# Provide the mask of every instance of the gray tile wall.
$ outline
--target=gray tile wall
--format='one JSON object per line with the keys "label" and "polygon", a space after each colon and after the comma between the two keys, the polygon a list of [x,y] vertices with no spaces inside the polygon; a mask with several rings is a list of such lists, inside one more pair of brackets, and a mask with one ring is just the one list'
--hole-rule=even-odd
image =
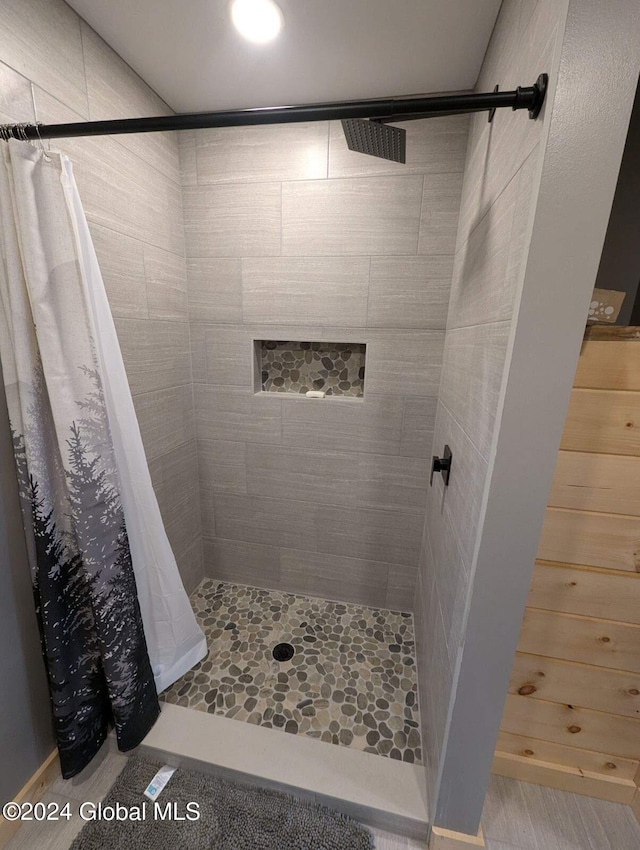
{"label": "gray tile wall", "polygon": [[[193,403],[187,287],[178,141],[175,134],[151,134],[58,141],[54,145],[71,157],[114,316],[155,487],[168,532],[185,584],[191,589],[204,574]],[[48,123],[166,114],[171,111],[127,65],[61,0],[8,0],[0,5],[0,122],[39,120]]]}
{"label": "gray tile wall", "polygon": [[[453,451],[453,474],[446,490],[439,476],[428,494],[415,607],[423,733],[431,801],[434,797],[458,650],[464,640],[466,603],[470,589],[475,545],[481,519],[481,507],[488,474],[494,428],[521,271],[527,255],[529,224],[537,196],[536,157],[542,124],[507,110],[499,112],[491,125],[481,113],[471,120],[461,203],[435,427],[434,450],[439,452],[447,442]],[[536,77],[550,65],[560,11],[553,0],[504,0],[477,85],[478,91],[490,91],[497,82],[501,89],[512,88]],[[429,244],[429,236],[420,232],[420,246]],[[447,228],[447,219],[439,217],[439,226]]]}
{"label": "gray tile wall", "polygon": [[[408,162],[405,167],[349,152],[338,124],[324,123],[179,133],[184,199],[189,313],[206,572],[213,577],[402,610],[412,610],[427,491],[428,471],[443,353],[468,126],[464,116],[408,124]],[[253,338],[367,343],[365,398],[312,400],[284,395],[255,397],[251,367]],[[174,358],[165,368],[180,369]]]}

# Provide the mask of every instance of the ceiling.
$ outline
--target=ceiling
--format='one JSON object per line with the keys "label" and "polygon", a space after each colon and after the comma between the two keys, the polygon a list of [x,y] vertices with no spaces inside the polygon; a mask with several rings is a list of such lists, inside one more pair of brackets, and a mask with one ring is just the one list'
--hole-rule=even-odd
{"label": "ceiling", "polygon": [[286,22],[279,37],[267,45],[255,45],[244,40],[231,25],[227,0],[67,0],[74,9],[178,112],[320,102],[471,89],[475,84],[501,0],[278,0]]}

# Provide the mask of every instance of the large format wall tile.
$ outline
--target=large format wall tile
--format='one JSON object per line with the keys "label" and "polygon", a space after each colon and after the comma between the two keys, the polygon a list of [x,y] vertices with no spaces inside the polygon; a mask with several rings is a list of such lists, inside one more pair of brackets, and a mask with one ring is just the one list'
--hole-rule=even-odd
{"label": "large format wall tile", "polygon": [[531,154],[497,200],[470,234],[468,240],[459,247],[455,261],[448,324],[450,328],[508,319],[512,312],[521,263],[524,253],[524,241],[530,211],[531,185],[536,166],[536,156]]}
{"label": "large format wall tile", "polygon": [[418,254],[451,254],[455,251],[459,211],[462,189],[462,174],[425,174],[424,181],[419,236]]}
{"label": "large format wall tile", "polygon": [[106,228],[98,224],[89,223],[90,231],[100,267],[112,314],[115,318],[132,318],[143,319],[148,318],[147,294],[144,261],[144,245],[139,241],[123,234]]}
{"label": "large format wall tile", "polygon": [[163,517],[166,533],[179,566],[183,560],[194,544],[201,542],[201,523],[199,497],[198,489],[194,491],[192,486],[189,496],[183,499],[173,498],[171,507]]}
{"label": "large format wall tile", "polygon": [[189,596],[202,581],[205,574],[203,546],[203,540],[200,536],[184,553],[182,553],[178,562],[179,571],[186,591]]}
{"label": "large format wall tile", "polygon": [[[453,521],[453,526],[458,537],[460,550],[467,563],[472,563],[476,534],[478,529],[488,465],[488,460],[472,442],[467,434],[443,404],[439,402],[434,435],[434,448],[439,452],[446,442],[453,453],[452,467],[456,471],[450,476],[449,485],[445,487],[442,476],[438,475],[434,476],[433,486],[428,489],[427,515],[431,519],[440,515],[446,506]],[[429,530],[436,528],[442,533],[446,533],[440,524],[431,525],[427,522]],[[434,555],[437,549],[431,540]]]}
{"label": "large format wall tile", "polygon": [[207,575],[220,580],[260,586],[270,589],[281,589],[280,551],[278,547],[254,543],[223,539],[212,539],[205,536],[204,543],[205,570]]}
{"label": "large format wall tile", "polygon": [[245,441],[280,444],[282,435],[281,418],[282,401],[276,395],[269,397],[254,395],[245,390],[232,387],[199,386],[195,395],[195,416],[198,439]]}
{"label": "large format wall tile", "polygon": [[422,257],[372,257],[369,292],[367,325],[371,327],[392,328],[406,328],[444,329],[446,325],[453,266],[453,256],[435,255]]}
{"label": "large format wall tile", "polygon": [[313,450],[288,446],[273,446],[250,443],[247,447],[247,491],[252,494],[276,498],[285,498],[337,505],[354,505],[357,493],[359,468],[357,456],[353,453]]}
{"label": "large format wall tile", "polygon": [[179,150],[180,168],[180,183],[182,187],[197,185],[196,152],[196,136],[198,131],[192,130],[185,130],[183,131],[177,131],[173,134],[177,137]]}
{"label": "large format wall tile", "polygon": [[195,134],[197,178],[199,185],[222,183],[252,183],[287,180],[299,180],[327,178],[328,125],[324,121],[294,124],[264,125],[203,130]]}
{"label": "large format wall tile", "polygon": [[414,458],[396,457],[386,455],[360,454],[358,460],[357,505],[362,508],[373,508],[409,512],[424,517],[426,502],[428,475],[428,465],[426,460],[421,461]]}
{"label": "large format wall tile", "polygon": [[296,547],[316,552],[318,507],[313,503],[249,495],[216,494],[214,498],[216,533],[218,537],[245,542],[259,543],[271,546]]}
{"label": "large format wall tile", "polygon": [[245,443],[226,440],[215,440],[199,437],[198,441],[199,461],[199,475],[201,486],[214,492],[226,492],[240,494],[247,493],[247,447]]}
{"label": "large format wall tile", "polygon": [[[202,384],[207,382],[206,341],[206,334],[207,326],[199,323],[190,323],[189,328],[190,334],[192,377],[194,384]],[[197,391],[194,386],[194,396]]]}
{"label": "large format wall tile", "polygon": [[216,495],[214,491],[206,488],[201,483],[200,488],[201,522],[203,538],[214,538],[216,534],[215,521],[215,511],[214,500]]}
{"label": "large format wall tile", "polygon": [[241,325],[215,325],[205,327],[206,381],[210,384],[243,387],[248,391],[252,386],[252,370],[253,356],[252,341],[246,329]]}
{"label": "large format wall tile", "polygon": [[[86,72],[90,120],[103,120],[168,115],[172,112],[167,106],[128,65],[124,63],[92,28],[82,21],[82,42]],[[178,150],[178,140],[174,133],[152,133],[148,134],[126,134],[118,137],[120,143],[142,158],[176,184],[180,182]]]}
{"label": "large format wall tile", "polygon": [[[329,178],[327,172],[328,124],[275,128],[244,128],[180,134],[186,224],[188,297],[206,568],[209,575],[256,584],[405,609],[412,607],[440,373],[468,119],[455,116],[409,126],[409,164],[403,167],[347,152],[337,126],[331,128]],[[361,343],[367,346],[364,398],[314,401],[288,394],[254,393],[253,339]],[[299,504],[304,511],[297,537],[287,513]]]}
{"label": "large format wall tile", "polygon": [[437,597],[446,639],[446,644],[451,666],[454,666],[458,649],[462,640],[467,588],[470,580],[471,569],[469,560],[464,557],[459,545],[460,529],[456,527],[455,521],[447,506],[445,497],[439,514],[433,511],[429,516],[429,543],[432,556],[432,570],[434,578],[434,592]]}
{"label": "large format wall tile", "polygon": [[[33,122],[35,118],[30,81],[0,61],[0,123],[25,122]],[[2,18],[2,10],[0,10],[0,21]]]}
{"label": "large format wall tile", "polygon": [[443,363],[443,373],[447,376],[440,389],[440,400],[456,419],[481,453],[489,458],[496,414],[502,382],[510,330],[510,322],[504,321],[467,328],[451,329],[447,332]]}
{"label": "large format wall tile", "polygon": [[186,266],[184,257],[163,250],[149,245],[144,245],[144,261],[149,319],[188,321]]}
{"label": "large format wall tile", "polygon": [[430,457],[432,453],[433,435],[435,423],[437,404],[437,398],[433,397],[425,398],[414,398],[404,398],[403,415],[400,448],[400,454],[412,457]]}
{"label": "large format wall tile", "polygon": [[395,332],[379,333],[373,335],[367,347],[367,362],[365,384],[365,392],[380,394],[415,396],[437,396],[440,380],[442,357],[445,336],[444,331],[409,331],[399,330]]}
{"label": "large format wall tile", "polygon": [[396,398],[388,397],[368,397],[364,401],[354,400],[333,399],[314,402],[303,399],[287,399],[282,402],[282,436],[284,445],[288,445],[333,450],[338,445],[343,452],[373,452],[389,454],[398,453],[402,420],[402,409]]}
{"label": "large format wall tile", "polygon": [[132,393],[137,394],[164,388],[191,383],[191,364],[189,344],[189,329],[187,323],[177,322],[144,321],[135,319],[117,319],[116,327]]}
{"label": "large format wall tile", "polygon": [[198,449],[195,439],[193,439],[149,461],[149,468],[159,506],[163,516],[169,516],[174,501],[186,501],[193,492],[193,483],[198,477]]}
{"label": "large format wall tile", "polygon": [[165,454],[180,446],[190,442],[195,438],[192,393],[191,384],[139,394],[133,398],[147,458],[149,460]]}
{"label": "large format wall tile", "polygon": [[414,565],[409,565],[389,564],[387,588],[384,607],[395,611],[412,612],[414,608],[417,578],[417,571]]}
{"label": "large format wall tile", "polygon": [[300,256],[332,255],[411,254],[416,252],[423,178],[419,176],[380,177],[284,183],[282,187],[282,254]]}
{"label": "large format wall tile", "polygon": [[366,324],[369,277],[369,257],[325,257],[303,258],[279,257],[275,258],[250,258],[242,260],[242,300],[243,318],[245,322],[302,325],[313,323],[362,327]]}
{"label": "large format wall tile", "polygon": [[425,119],[402,123],[406,133],[406,163],[397,163],[349,151],[340,121],[331,122],[329,154],[329,177],[359,177],[386,174],[463,173],[467,144],[469,117],[462,115]]}
{"label": "large format wall tile", "polygon": [[16,70],[22,75],[64,101],[73,110],[85,119],[89,117],[80,23],[79,18],[63,0],[4,0],[0,6],[0,56],[4,62]]}
{"label": "large format wall tile", "polygon": [[[102,136],[64,139],[56,140],[54,147],[67,154],[72,160],[80,194],[87,218],[92,222],[180,255],[184,255],[184,235],[181,190],[178,184],[166,178],[163,174],[120,143],[116,137]],[[38,119],[44,123],[72,122],[82,120],[79,115],[38,87],[33,87]]]}
{"label": "large format wall tile", "polygon": [[204,186],[185,187],[183,193],[185,230],[188,258],[209,257],[273,256],[281,254],[281,184],[272,182],[256,184],[224,184]]}
{"label": "large format wall tile", "polygon": [[376,561],[362,560],[323,553],[315,553],[293,549],[281,549],[281,585],[287,592],[304,594],[377,607],[386,607],[388,575],[392,565]]}
{"label": "large format wall tile", "polygon": [[423,526],[423,516],[411,514],[361,509],[351,509],[319,505],[318,511],[318,530],[317,551],[367,560],[377,560],[412,565],[417,563]]}
{"label": "large format wall tile", "polygon": [[[470,126],[470,140],[461,210],[459,240],[464,241],[475,223],[479,221],[500,195],[540,140],[544,122],[523,120],[523,114],[502,109],[500,122],[489,125],[480,114],[473,117]],[[538,2],[527,24],[516,37],[511,31],[508,37],[508,46],[497,61],[501,67],[494,66],[492,59],[485,63],[478,86],[484,81],[490,91],[493,85],[489,80],[500,79],[501,87],[514,89],[519,85],[531,85],[540,73],[552,67],[558,28],[558,5],[552,2]],[[524,78],[531,82],[523,83]]]}
{"label": "large format wall tile", "polygon": [[220,323],[225,324],[242,323],[243,317],[242,268],[240,259],[191,258],[187,260],[188,302],[190,322],[199,322]]}

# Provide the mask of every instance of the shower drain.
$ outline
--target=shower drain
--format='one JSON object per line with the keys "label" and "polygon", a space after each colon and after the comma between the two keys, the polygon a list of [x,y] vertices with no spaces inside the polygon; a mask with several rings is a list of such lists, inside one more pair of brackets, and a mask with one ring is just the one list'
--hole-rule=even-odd
{"label": "shower drain", "polygon": [[279,643],[274,648],[272,653],[275,660],[281,662],[290,660],[293,656],[295,651],[293,647],[290,643]]}

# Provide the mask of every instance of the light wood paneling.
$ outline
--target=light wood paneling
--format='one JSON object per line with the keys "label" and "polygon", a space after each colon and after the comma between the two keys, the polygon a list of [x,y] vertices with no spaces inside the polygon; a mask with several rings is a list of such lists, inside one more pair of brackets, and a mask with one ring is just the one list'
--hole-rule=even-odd
{"label": "light wood paneling", "polygon": [[640,344],[640,329],[634,328],[605,337],[590,333],[582,348],[538,550],[538,554],[502,720],[493,771],[501,775],[630,805],[640,820],[640,691]]}
{"label": "light wood paneling", "polygon": [[515,694],[507,694],[501,727],[502,731],[577,748],[607,752],[617,757],[632,759],[640,759],[640,720],[579,707],[572,704],[551,702],[544,700],[534,700]]}
{"label": "light wood paneling", "polygon": [[471,850],[471,848],[485,848],[485,843],[481,828],[476,836],[456,832],[438,827],[433,827],[431,833],[429,844],[429,850]]}
{"label": "light wood paneling", "polygon": [[552,763],[594,774],[601,774],[605,779],[624,780],[632,783],[640,765],[638,760],[620,758],[604,753],[559,744],[526,736],[500,731],[496,750],[502,754],[516,756],[521,758]]}
{"label": "light wood paneling", "polygon": [[[57,748],[50,755],[46,760],[12,800],[18,804],[30,803],[34,804],[42,799],[49,786],[60,777],[60,762]],[[0,848],[4,848],[19,829],[21,821],[8,821],[0,815]]]}
{"label": "light wood paneling", "polygon": [[637,574],[550,562],[537,561],[527,604],[532,607],[631,623],[640,624],[640,584]]}
{"label": "light wood paneling", "polygon": [[640,626],[532,608],[526,608],[518,648],[523,652],[633,672],[640,673]]}
{"label": "light wood paneling", "polygon": [[631,803],[631,808],[638,822],[640,823],[640,786],[636,790],[634,797]]}
{"label": "light wood paneling", "polygon": [[544,657],[517,651],[508,692],[537,700],[542,699],[574,705],[634,718],[640,717],[640,675],[632,673]]}
{"label": "light wood paneling", "polygon": [[567,451],[560,451],[549,501],[550,506],[580,510],[632,515],[640,513],[640,457]]}
{"label": "light wood paneling", "polygon": [[597,452],[637,456],[640,455],[640,394],[635,392],[583,389],[574,387],[571,398],[561,445],[562,449],[587,452]]}
{"label": "light wood paneling", "polygon": [[636,572],[640,570],[640,517],[548,508],[542,530],[537,557],[547,560]]}
{"label": "light wood paneling", "polygon": [[629,344],[629,340],[591,341],[584,344],[579,359],[574,383],[574,387],[599,389],[640,391],[640,345]]}
{"label": "light wood paneling", "polygon": [[581,794],[620,803],[630,804],[637,788],[632,780],[625,780],[614,777],[606,777],[602,774],[589,772],[555,763],[502,753],[497,751],[491,771],[495,774],[560,789],[564,791]]}

